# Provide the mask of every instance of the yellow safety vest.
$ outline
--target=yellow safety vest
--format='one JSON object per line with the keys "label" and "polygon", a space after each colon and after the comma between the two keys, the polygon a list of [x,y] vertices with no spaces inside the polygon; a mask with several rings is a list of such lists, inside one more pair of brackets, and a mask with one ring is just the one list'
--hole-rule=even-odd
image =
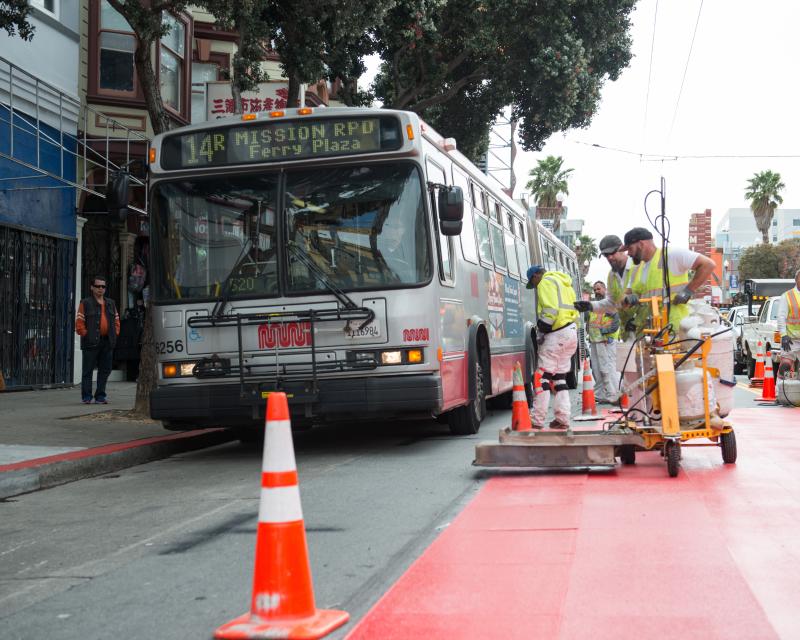
{"label": "yellow safety vest", "polygon": [[603,331],[608,329],[613,324],[613,315],[602,312],[593,312],[590,313],[587,331],[590,342],[604,342],[609,338],[617,338],[619,334],[619,329],[612,333],[604,335]]}
{"label": "yellow safety vest", "polygon": [[537,317],[556,330],[574,322],[580,313],[573,306],[576,298],[570,277],[565,273],[557,271],[547,271],[537,286]]}
{"label": "yellow safety vest", "polygon": [[[641,263],[636,271],[631,288],[640,298],[646,298],[663,295],[663,270],[662,249],[657,249],[650,261]],[[676,333],[681,320],[689,314],[689,309],[686,304],[678,305],[673,303],[670,307],[669,321]],[[650,304],[640,304],[635,313],[634,319],[638,332],[647,327],[651,314]],[[670,271],[669,275],[670,287],[673,298],[689,281],[688,272],[678,274]]]}
{"label": "yellow safety vest", "polygon": [[786,328],[786,335],[794,339],[800,339],[800,294],[796,287],[787,291],[783,295],[785,304],[787,309]]}
{"label": "yellow safety vest", "polygon": [[627,332],[624,328],[628,321],[634,317],[635,310],[622,308],[621,303],[623,298],[626,294],[627,289],[631,287],[632,279],[638,268],[631,263],[629,267],[627,265],[621,277],[611,268],[607,277],[607,295],[617,308],[620,321],[620,327],[617,336],[621,335],[624,337]]}

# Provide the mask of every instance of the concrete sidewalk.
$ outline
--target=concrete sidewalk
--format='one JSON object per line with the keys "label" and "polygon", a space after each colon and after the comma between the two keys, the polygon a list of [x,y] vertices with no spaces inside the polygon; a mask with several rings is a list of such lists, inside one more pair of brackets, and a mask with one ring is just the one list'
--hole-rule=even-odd
{"label": "concrete sidewalk", "polygon": [[178,433],[166,431],[158,421],[130,419],[126,414],[134,405],[136,386],[134,382],[109,382],[107,387],[109,398],[108,405],[81,404],[79,388],[56,389],[0,393],[0,499],[15,495],[117,470],[184,451],[210,446],[234,439],[233,433],[219,429],[206,429]]}

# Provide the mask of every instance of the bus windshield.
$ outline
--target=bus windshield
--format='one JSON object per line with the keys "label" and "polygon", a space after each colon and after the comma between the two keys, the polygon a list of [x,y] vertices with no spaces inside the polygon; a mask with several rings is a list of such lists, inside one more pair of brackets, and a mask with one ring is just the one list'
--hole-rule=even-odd
{"label": "bus windshield", "polygon": [[[396,164],[364,165],[288,173],[284,201],[288,241],[308,256],[331,283],[340,289],[354,289],[396,285],[411,285],[426,282],[431,277],[431,264],[423,205],[420,174],[410,163]],[[324,289],[324,285],[304,261],[295,259],[289,252],[288,288],[290,292]]]}
{"label": "bus windshield", "polygon": [[[395,163],[254,174],[197,178],[156,184],[152,197],[153,229],[159,249],[152,267],[156,300],[193,300],[217,298],[226,293],[228,299],[281,295],[283,278],[287,293],[326,291],[331,285],[344,290],[418,284],[430,280],[432,269],[423,205],[421,173],[410,163]],[[278,254],[279,237],[287,239],[291,250]],[[281,180],[285,181],[281,203],[277,199]],[[297,259],[296,251],[304,253],[308,260]]]}

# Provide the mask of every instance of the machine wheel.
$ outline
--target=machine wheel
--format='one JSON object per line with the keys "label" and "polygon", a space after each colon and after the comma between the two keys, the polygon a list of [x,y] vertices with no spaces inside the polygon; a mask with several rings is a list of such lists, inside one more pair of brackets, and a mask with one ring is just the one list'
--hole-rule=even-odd
{"label": "machine wheel", "polygon": [[475,369],[475,385],[476,391],[475,398],[465,406],[459,407],[450,412],[449,417],[449,426],[450,430],[453,435],[473,435],[477,433],[485,413],[486,399],[486,389],[485,389],[483,368],[478,360]]}
{"label": "machine wheel", "polygon": [[732,464],[736,462],[737,458],[737,448],[735,434],[732,430],[731,432],[722,434],[720,438],[720,445],[722,452],[723,463]]}
{"label": "machine wheel", "polygon": [[620,460],[623,465],[631,465],[635,464],[636,452],[634,445],[623,445],[619,447],[619,456]]}
{"label": "machine wheel", "polygon": [[666,451],[666,458],[669,477],[677,477],[680,465],[680,443],[669,441],[665,443]]}

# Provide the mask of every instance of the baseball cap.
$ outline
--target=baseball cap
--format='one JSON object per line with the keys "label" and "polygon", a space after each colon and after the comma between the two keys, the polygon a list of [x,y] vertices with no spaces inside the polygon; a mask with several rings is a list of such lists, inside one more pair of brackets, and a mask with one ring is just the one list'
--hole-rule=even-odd
{"label": "baseball cap", "polygon": [[619,237],[615,235],[606,235],[600,240],[599,247],[600,252],[603,256],[614,254],[622,249],[623,243]]}
{"label": "baseball cap", "polygon": [[644,228],[640,227],[634,227],[625,234],[624,239],[624,249],[636,242],[643,240],[652,240],[653,236],[651,232]]}
{"label": "baseball cap", "polygon": [[527,278],[528,280],[526,286],[527,289],[532,289],[534,286],[532,282],[532,278],[537,274],[545,272],[546,270],[543,266],[539,265],[532,265],[527,271]]}

